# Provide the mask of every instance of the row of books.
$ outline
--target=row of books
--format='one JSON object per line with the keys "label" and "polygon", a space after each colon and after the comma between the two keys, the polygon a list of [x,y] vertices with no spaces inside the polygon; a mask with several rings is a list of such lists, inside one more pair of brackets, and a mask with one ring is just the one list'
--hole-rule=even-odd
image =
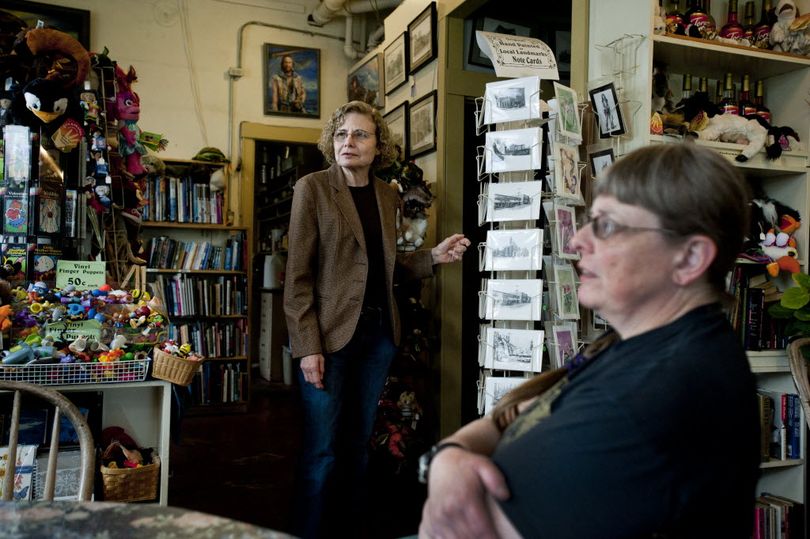
{"label": "row of books", "polygon": [[735,300],[729,314],[729,319],[744,349],[751,351],[785,349],[788,343],[781,322],[772,318],[767,312],[770,305],[781,298],[781,293],[772,281],[768,280],[763,266],[750,264],[737,264],[732,273],[729,286],[729,292]]}
{"label": "row of books", "polygon": [[181,240],[176,240],[164,235],[150,239],[146,250],[148,267],[162,269],[205,270],[214,270],[241,271],[245,269],[244,256],[244,236],[240,234],[227,239],[224,245],[214,245],[211,241]]}
{"label": "row of books", "polygon": [[772,494],[764,492],[756,500],[755,506],[753,539],[796,539],[804,537],[804,506],[800,502]]}
{"label": "row of books", "polygon": [[153,284],[153,292],[163,300],[168,316],[206,316],[243,315],[247,314],[246,290],[247,286],[246,277],[242,275],[196,276],[190,276],[182,274],[157,275]]}
{"label": "row of books", "polygon": [[191,344],[193,350],[207,357],[220,358],[228,358],[236,356],[246,356],[248,348],[248,335],[246,319],[212,322],[208,321],[198,321],[171,325],[168,332],[169,338],[179,342]]}
{"label": "row of books", "polygon": [[208,183],[194,182],[191,176],[179,177],[162,176],[149,179],[146,183],[146,191],[143,195],[148,202],[143,211],[143,218],[148,221],[190,223],[224,224],[224,196],[223,191],[213,191]]}
{"label": "row of books", "polygon": [[245,401],[248,393],[248,375],[242,362],[206,362],[195,376],[190,386],[193,405],[207,405],[240,402]]}
{"label": "row of books", "polygon": [[797,459],[801,459],[801,440],[803,428],[803,420],[801,416],[801,403],[798,395],[790,393],[773,392],[760,389],[757,394],[758,398],[760,417],[761,447],[761,461]]}

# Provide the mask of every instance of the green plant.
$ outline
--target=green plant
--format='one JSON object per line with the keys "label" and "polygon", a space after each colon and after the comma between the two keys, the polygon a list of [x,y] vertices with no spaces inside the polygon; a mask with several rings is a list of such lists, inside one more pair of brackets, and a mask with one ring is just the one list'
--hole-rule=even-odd
{"label": "green plant", "polygon": [[810,275],[802,273],[793,273],[792,278],[797,286],[785,290],[779,303],[775,303],[768,309],[768,313],[774,318],[778,319],[789,320],[785,327],[785,334],[791,336],[810,335]]}

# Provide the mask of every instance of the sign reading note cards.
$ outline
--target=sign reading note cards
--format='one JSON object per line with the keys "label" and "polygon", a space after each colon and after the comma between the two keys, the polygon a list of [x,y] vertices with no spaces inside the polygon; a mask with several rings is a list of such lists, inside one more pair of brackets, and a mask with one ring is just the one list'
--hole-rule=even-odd
{"label": "sign reading note cards", "polygon": [[106,262],[57,260],[56,287],[62,289],[69,285],[73,285],[78,290],[88,290],[98,288],[106,283]]}

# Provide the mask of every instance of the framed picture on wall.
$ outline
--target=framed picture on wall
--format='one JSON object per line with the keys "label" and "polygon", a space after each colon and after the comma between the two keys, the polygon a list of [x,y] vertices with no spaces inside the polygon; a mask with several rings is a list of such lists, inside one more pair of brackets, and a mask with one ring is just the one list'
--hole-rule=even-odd
{"label": "framed picture on wall", "polygon": [[480,17],[475,20],[470,40],[468,62],[471,64],[483,67],[493,67],[491,60],[483,54],[477,42],[476,35],[476,30],[511,35],[528,37],[531,36],[535,37],[531,27],[501,20],[489,17]]}
{"label": "framed picture on wall", "polygon": [[413,74],[435,58],[436,58],[438,53],[437,38],[437,15],[435,3],[431,2],[408,26],[407,31],[409,39],[409,60],[410,66],[409,73]]}
{"label": "framed picture on wall", "polygon": [[435,121],[436,117],[437,95],[437,91],[434,90],[411,104],[409,110],[408,135],[408,140],[407,144],[411,158],[419,156],[436,150],[436,126]]}
{"label": "framed picture on wall", "polygon": [[392,93],[396,89],[407,82],[409,70],[409,49],[408,32],[404,32],[384,49],[385,95]]}
{"label": "framed picture on wall", "polygon": [[347,96],[349,101],[362,101],[378,108],[384,107],[384,96],[381,90],[383,86],[382,58],[382,54],[375,54],[370,57],[358,67],[348,74]]}
{"label": "framed picture on wall", "polygon": [[320,118],[320,53],[319,49],[265,43],[263,49],[264,79],[264,114]]}
{"label": "framed picture on wall", "polygon": [[408,158],[408,146],[407,142],[408,138],[409,114],[409,103],[406,101],[396,107],[384,116],[384,118],[389,128],[393,141],[400,147],[400,159],[404,160]]}
{"label": "framed picture on wall", "polygon": [[8,13],[22,20],[28,28],[35,28],[38,20],[42,20],[46,27],[52,27],[68,34],[77,39],[86,49],[90,50],[90,11],[86,10],[63,7],[49,4],[20,0],[3,0],[1,11]]}

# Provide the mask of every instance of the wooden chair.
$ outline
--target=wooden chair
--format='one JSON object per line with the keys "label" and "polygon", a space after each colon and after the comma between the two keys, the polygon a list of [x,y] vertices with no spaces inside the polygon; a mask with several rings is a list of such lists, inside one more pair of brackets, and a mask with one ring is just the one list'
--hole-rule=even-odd
{"label": "wooden chair", "polygon": [[[787,351],[790,369],[798,392],[804,414],[805,421],[810,423],[810,338],[800,338],[795,340],[788,346]],[[801,351],[805,348],[806,357]]]}
{"label": "wooden chair", "polygon": [[60,425],[60,417],[63,413],[71,422],[79,438],[81,466],[78,496],[79,501],[90,501],[93,490],[95,451],[93,437],[85,419],[77,407],[65,397],[55,390],[44,386],[22,382],[0,381],[0,390],[14,391],[13,405],[9,433],[8,456],[3,484],[3,491],[2,501],[12,501],[13,495],[20,418],[21,394],[26,393],[54,405],[55,411],[52,426],[52,434],[45,481],[43,499],[53,501],[56,476]]}

